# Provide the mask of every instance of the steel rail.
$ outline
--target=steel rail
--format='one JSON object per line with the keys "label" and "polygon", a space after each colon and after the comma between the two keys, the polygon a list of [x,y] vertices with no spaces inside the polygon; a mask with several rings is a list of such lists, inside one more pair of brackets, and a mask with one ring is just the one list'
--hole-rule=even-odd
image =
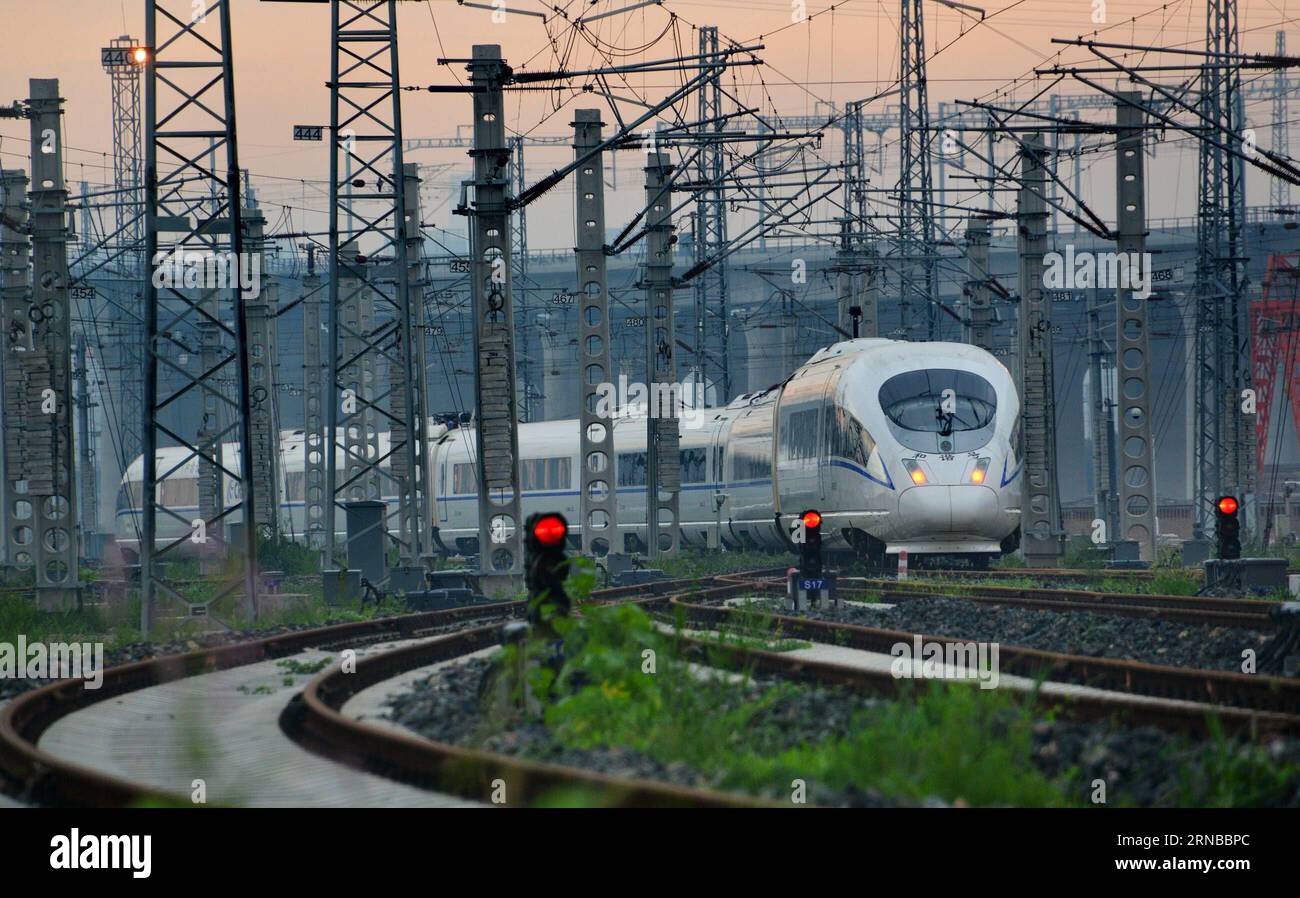
{"label": "steel rail", "polygon": [[[190,804],[188,797],[126,780],[60,759],[38,748],[39,739],[55,722],[80,709],[128,693],[190,677],[296,654],[308,648],[365,643],[385,639],[409,639],[428,631],[481,619],[510,617],[522,613],[526,603],[516,601],[476,605],[327,626],[113,666],[104,671],[100,689],[86,690],[81,679],[63,679],[19,695],[0,709],[0,792],[39,804],[74,806],[124,806],[145,803]],[[695,579],[662,581],[593,591],[592,599],[603,602],[641,595],[648,602],[662,601],[665,595],[717,580],[715,576]],[[754,571],[751,576],[770,574],[772,570]]]}

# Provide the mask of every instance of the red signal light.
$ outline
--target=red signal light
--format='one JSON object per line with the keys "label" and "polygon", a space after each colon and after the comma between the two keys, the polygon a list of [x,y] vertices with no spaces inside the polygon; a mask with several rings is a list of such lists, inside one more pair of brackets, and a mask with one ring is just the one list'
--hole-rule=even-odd
{"label": "red signal light", "polygon": [[1238,511],[1239,505],[1235,497],[1230,496],[1226,496],[1219,499],[1217,503],[1217,507],[1220,512],[1224,514],[1234,514]]}
{"label": "red signal light", "polygon": [[818,511],[806,511],[802,516],[802,521],[806,529],[815,529],[819,527],[822,521],[822,517]]}
{"label": "red signal light", "polygon": [[559,515],[550,514],[543,516],[533,524],[533,535],[539,544],[543,546],[551,547],[563,544],[567,536],[567,522]]}

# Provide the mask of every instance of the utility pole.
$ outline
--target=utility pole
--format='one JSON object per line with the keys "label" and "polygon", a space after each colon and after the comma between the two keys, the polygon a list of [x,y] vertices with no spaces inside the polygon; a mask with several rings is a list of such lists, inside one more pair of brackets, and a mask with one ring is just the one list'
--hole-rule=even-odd
{"label": "utility pole", "polygon": [[[425,379],[423,276],[421,254],[422,246],[418,164],[408,163],[404,165],[403,187],[408,225],[405,232],[404,261],[407,268],[407,308],[410,313],[398,330],[399,359],[411,358],[409,371],[392,370],[392,406],[396,414],[390,426],[390,444],[406,447],[405,451],[395,452],[391,463],[399,494],[409,497],[401,512],[408,517],[403,529],[416,537],[400,546],[400,558],[402,566],[413,569],[422,566],[430,548],[421,542],[426,539],[433,521],[426,516],[430,485],[426,442],[428,418]],[[401,349],[409,345],[409,353]]]}
{"label": "utility pole", "polygon": [[466,211],[470,217],[472,302],[475,318],[478,516],[481,578],[517,578],[522,571],[522,530],[518,446],[514,313],[512,300],[509,183],[507,179],[510,152],[504,134],[504,84],[512,72],[501,57],[500,45],[473,45],[473,59],[468,66],[473,92],[474,146],[474,175],[472,199]]}
{"label": "utility pole", "polygon": [[[582,552],[589,556],[597,554],[602,547],[609,556],[623,554],[624,546],[617,522],[614,434],[618,409],[610,408],[607,416],[599,415],[600,384],[615,382],[611,374],[609,308],[605,239],[604,182],[604,153],[596,153],[578,168],[575,177],[575,215],[577,283],[581,313],[579,317],[582,399],[580,410],[580,491]],[[602,143],[603,120],[599,109],[577,109],[573,123],[575,159],[583,159]]]}
{"label": "utility pole", "polygon": [[[1242,502],[1247,533],[1254,533],[1254,417],[1241,414],[1242,391],[1249,387],[1250,375],[1242,359],[1248,358],[1248,330],[1245,324],[1244,162],[1225,150],[1221,141],[1199,141],[1198,169],[1199,173],[1197,232],[1195,425],[1196,437],[1194,476],[1194,532],[1198,538],[1209,538],[1215,527],[1214,504],[1220,494],[1231,492]],[[1198,113],[1236,148],[1243,138],[1244,118],[1240,65],[1234,57],[1240,51],[1236,0],[1208,0],[1206,51]]]}
{"label": "utility pole", "polygon": [[[204,521],[221,521],[225,519],[222,474],[223,465],[231,460],[225,458],[222,435],[227,429],[223,424],[224,403],[215,392],[209,391],[200,396],[201,416],[196,436],[202,453],[197,460],[197,495],[200,518]],[[219,314],[219,301],[215,290],[203,290],[200,297],[199,309],[206,316],[196,324],[199,341],[198,363],[201,371],[212,371],[220,362],[222,353],[221,328],[215,317]],[[209,535],[198,545],[200,573],[205,576],[216,573],[229,552],[227,534],[218,529]]]}
{"label": "utility pole", "polygon": [[[542,359],[542,341],[535,339],[534,322],[530,320],[531,306],[526,282],[528,275],[527,221],[526,206],[515,209],[511,219],[512,249],[512,281],[518,313],[515,318],[520,327],[517,332],[516,375],[520,420],[526,422],[538,420],[545,416],[539,414],[539,400],[541,393],[547,396],[546,409],[550,410],[554,403],[553,396],[560,386],[551,374],[552,366]],[[512,134],[508,139],[510,154],[508,179],[511,195],[518,196],[526,189],[526,172],[524,158],[525,136]],[[539,373],[540,390],[532,375],[534,371]]]}
{"label": "utility pole", "polygon": [[31,500],[23,467],[24,452],[23,441],[26,401],[22,388],[24,377],[22,360],[25,353],[34,351],[28,316],[29,307],[30,241],[28,233],[27,191],[28,179],[24,170],[0,170],[0,291],[3,319],[3,417],[0,428],[4,444],[4,508],[5,564],[28,569],[33,565],[31,538]]}
{"label": "utility pole", "polygon": [[[697,157],[697,177],[702,187],[695,193],[694,260],[697,264],[718,254],[727,246],[727,212],[724,182],[724,146],[719,136],[725,124],[722,118],[723,96],[721,76],[726,66],[717,65],[696,93],[701,130],[696,134],[701,141]],[[728,336],[729,308],[727,262],[724,258],[705,270],[694,280],[695,313],[694,355],[695,381],[701,391],[713,385],[720,405],[729,402],[731,395]],[[714,26],[702,26],[699,35],[699,53],[702,59],[719,58],[718,29]]]}
{"label": "utility pole", "polygon": [[840,244],[833,269],[836,276],[837,314],[839,329],[856,337],[878,337],[878,259],[874,244],[868,241],[866,235],[868,216],[867,190],[868,180],[861,103],[848,103],[842,116],[841,125],[844,147],[844,161]]}
{"label": "utility pole", "polygon": [[929,123],[922,0],[901,0],[899,27],[901,53],[899,91],[900,160],[897,255],[900,268],[900,328],[904,340],[912,336],[911,308],[914,301],[921,301],[926,339],[937,339],[937,285],[935,277],[935,232],[930,157],[929,153],[932,136]]}
{"label": "utility pole", "polygon": [[[1119,494],[1120,538],[1138,542],[1142,559],[1153,563],[1157,559],[1154,460],[1151,427],[1151,393],[1147,305],[1147,297],[1136,296],[1130,287],[1121,285],[1116,294],[1116,355],[1119,373],[1118,393],[1123,405],[1120,423],[1123,473],[1118,479]],[[1145,265],[1145,195],[1144,142],[1145,114],[1138,91],[1123,94],[1116,108],[1118,252],[1129,260],[1130,281]],[[1147,268],[1148,286],[1153,273]]]}
{"label": "utility pole", "polygon": [[[1280,156],[1289,158],[1289,132],[1290,128],[1289,111],[1289,81],[1286,68],[1279,66],[1275,72],[1273,82],[1272,115],[1272,151]],[[1281,215],[1280,210],[1289,210],[1291,206],[1291,184],[1283,178],[1269,178],[1270,192],[1270,202],[1274,216]],[[1275,34],[1275,56],[1286,57],[1286,31],[1278,30]]]}
{"label": "utility pole", "polygon": [[130,36],[124,35],[112,40],[100,58],[110,78],[113,140],[114,235],[108,246],[110,256],[116,254],[116,268],[125,276],[122,282],[125,292],[108,313],[117,338],[107,350],[105,367],[118,371],[117,398],[113,405],[118,421],[116,437],[121,447],[121,466],[128,466],[142,451],[142,432],[136,423],[143,417],[143,373],[145,366],[143,318],[145,264],[143,257],[144,208],[143,204],[141,76],[150,51]]}
{"label": "utility pole", "polygon": [[22,467],[32,507],[32,538],[38,606],[44,611],[67,611],[80,607],[79,550],[75,530],[77,524],[70,319],[71,313],[67,251],[67,194],[63,174],[62,100],[57,79],[31,79],[27,113],[31,127],[32,179],[30,194],[33,275],[28,320],[32,344],[20,361],[23,381],[10,387],[21,389],[27,404],[22,439]]}
{"label": "utility pole", "polygon": [[302,282],[303,298],[304,379],[303,399],[304,409],[304,524],[306,543],[309,548],[324,550],[327,540],[325,527],[326,493],[326,448],[333,448],[335,440],[324,438],[322,403],[325,399],[325,372],[322,354],[323,307],[322,282],[316,266],[315,247],[308,244],[306,271]]}
{"label": "utility pole", "polygon": [[244,208],[244,219],[249,260],[256,275],[251,293],[243,296],[248,323],[250,366],[249,373],[252,447],[252,468],[249,474],[255,483],[256,495],[263,497],[256,510],[256,524],[262,538],[274,538],[280,533],[279,512],[280,484],[280,443],[276,368],[278,363],[277,316],[277,290],[271,277],[261,277],[265,269],[265,219],[258,207]]}
{"label": "utility pole", "polygon": [[[680,475],[678,404],[680,395],[676,383],[672,258],[673,233],[670,177],[673,169],[665,152],[650,151],[645,169],[646,199],[646,245],[644,282],[646,297],[647,440],[646,493],[648,558],[654,559],[663,554],[675,555],[679,545],[680,519],[679,515]],[[661,521],[668,525],[668,533],[660,534]]]}
{"label": "utility pole", "polygon": [[964,328],[964,341],[990,352],[994,349],[992,336],[993,322],[991,300],[989,260],[990,233],[988,219],[974,214],[968,218],[965,236],[968,277],[965,286],[968,324]]}
{"label": "utility pole", "polygon": [[90,386],[93,380],[89,368],[89,348],[84,334],[78,334],[75,340],[73,372],[76,383],[78,473],[80,490],[79,506],[82,512],[80,521],[81,541],[80,550],[82,559],[92,559],[90,540],[99,530],[98,463],[95,441],[99,432],[92,427],[92,409],[98,406],[92,400]]}
{"label": "utility pole", "polygon": [[1112,477],[1113,405],[1107,400],[1108,384],[1108,371],[1113,369],[1104,363],[1113,356],[1106,348],[1101,319],[1102,304],[1097,287],[1088,291],[1087,308],[1087,321],[1089,352],[1089,380],[1091,388],[1088,405],[1089,426],[1092,436],[1091,447],[1094,500],[1094,518],[1105,522],[1107,539],[1119,538],[1118,511]]}
{"label": "utility pole", "polygon": [[1023,452],[1022,457],[1021,544],[1026,563],[1032,567],[1058,567],[1063,551],[1063,532],[1060,509],[1055,438],[1055,407],[1053,365],[1052,301],[1043,284],[1047,218],[1045,195],[1047,178],[1044,166],[1046,151],[1040,136],[1026,137],[1020,148],[1021,179],[1017,212],[1020,298],[1018,322]]}

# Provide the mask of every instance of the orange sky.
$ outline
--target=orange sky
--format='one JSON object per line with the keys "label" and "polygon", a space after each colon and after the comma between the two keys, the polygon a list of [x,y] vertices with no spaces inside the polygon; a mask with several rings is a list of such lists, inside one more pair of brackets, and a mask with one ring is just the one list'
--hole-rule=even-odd
{"label": "orange sky", "polygon": [[[891,84],[897,67],[897,1],[839,0],[831,13],[829,0],[807,0],[811,21],[791,26],[790,0],[672,0],[663,8],[651,7],[594,22],[591,30],[609,45],[633,51],[664,30],[670,9],[678,14],[686,53],[696,40],[691,25],[714,24],[734,40],[764,42],[762,84],[780,112],[812,112],[819,100],[839,101],[871,95]],[[266,183],[259,193],[275,203],[324,206],[317,189],[292,179],[317,182],[328,174],[323,145],[292,142],[291,124],[328,122],[329,9],[322,4],[232,0],[241,163],[256,175],[288,180]],[[111,140],[108,80],[99,63],[98,48],[125,31],[143,37],[144,0],[0,0],[4,47],[0,57],[0,101],[27,96],[27,77],[58,77],[67,102],[68,179],[102,180]],[[926,2],[930,86],[932,102],[985,95],[1056,53],[1049,38],[1091,32],[1094,0],[993,0],[986,23],[972,28],[973,18]],[[506,24],[492,24],[490,11],[460,7],[452,0],[399,3],[402,81],[407,84],[452,83],[454,74],[435,62],[439,55],[466,56],[474,43],[501,43],[508,61],[538,70],[555,66],[542,20],[519,13],[546,8],[540,0],[509,0]],[[1106,40],[1198,45],[1204,26],[1204,0],[1167,3],[1164,11],[1155,0],[1108,2]],[[469,118],[467,96],[406,93],[403,105],[407,136],[446,135]],[[1300,18],[1300,0],[1241,2],[1244,49],[1271,52],[1277,24]],[[571,117],[567,108],[555,114],[543,94],[513,94],[508,103],[510,127],[539,134],[566,133]],[[0,160],[6,166],[24,166],[26,123],[0,121]],[[568,150],[535,149],[529,157],[529,175],[539,177],[566,159]],[[637,0],[572,0],[566,6],[572,16],[633,4]],[[767,102],[753,71],[738,74],[738,91],[749,104]],[[1153,215],[1192,212],[1186,191],[1175,188]],[[418,161],[453,163],[461,172],[469,163],[457,150],[414,156]],[[541,215],[560,215],[568,203],[562,192],[541,202]],[[569,246],[567,235],[542,233],[532,239],[535,246]],[[675,55],[674,43],[665,40],[643,55],[652,59]],[[632,83],[668,88],[672,75],[651,74]],[[584,67],[596,61],[591,49],[582,44],[570,64]],[[1269,108],[1265,104],[1248,110],[1253,120],[1267,123]],[[628,187],[635,186],[634,162],[628,162]],[[611,204],[636,202],[634,190]],[[1183,168],[1194,155],[1183,151],[1178,157]],[[564,25],[556,20],[549,29],[559,35]],[[580,105],[600,105],[588,95]],[[956,40],[963,25],[971,32]]]}

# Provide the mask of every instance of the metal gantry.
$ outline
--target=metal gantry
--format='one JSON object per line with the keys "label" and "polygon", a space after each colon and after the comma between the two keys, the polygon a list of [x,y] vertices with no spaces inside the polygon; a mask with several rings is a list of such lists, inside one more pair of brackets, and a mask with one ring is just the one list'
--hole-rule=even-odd
{"label": "metal gantry", "polygon": [[[327,355],[329,360],[324,438],[328,501],[325,511],[325,570],[337,569],[338,516],[348,503],[396,497],[379,523],[395,540],[403,560],[419,557],[425,485],[418,475],[424,465],[426,428],[415,425],[417,396],[407,232],[419,233],[406,211],[396,12],[394,1],[337,0],[331,4],[329,283]],[[345,544],[368,538],[372,527],[350,535]],[[379,437],[381,421],[391,436],[385,452]],[[401,455],[404,460],[395,467],[391,461]]]}
{"label": "metal gantry", "polygon": [[[248,328],[240,281],[244,260],[231,38],[230,0],[214,0],[197,16],[188,0],[146,0],[146,44],[152,54],[145,75],[145,255],[157,271],[178,255],[212,261],[223,282],[195,291],[171,280],[150,276],[145,285],[145,346],[143,437],[143,527],[141,547],[142,630],[148,634],[160,599],[181,604],[192,615],[207,615],[213,605],[243,588],[243,612],[252,619],[257,615],[256,538],[257,497],[250,467],[251,429]],[[193,604],[168,576],[161,562],[178,555],[186,542],[204,545],[225,535],[220,532],[237,511],[242,521],[241,577],[219,585],[207,601]],[[210,466],[221,478],[218,506],[190,519],[173,496],[185,496],[194,467]],[[220,425],[205,433],[202,421],[195,428],[180,406],[195,399],[222,413]],[[204,330],[218,337],[209,365],[182,364]],[[180,448],[177,459],[160,464],[159,449]],[[235,445],[234,457],[225,450],[228,440]]]}
{"label": "metal gantry", "polygon": [[613,383],[610,352],[610,334],[604,199],[604,153],[589,154],[602,143],[603,120],[599,109],[577,109],[573,123],[575,159],[588,158],[575,174],[576,259],[579,313],[579,351],[582,362],[582,400],[580,408],[580,494],[582,549],[585,554],[623,554],[624,546],[618,525],[614,440],[618,408],[609,408],[601,414],[601,385]]}

